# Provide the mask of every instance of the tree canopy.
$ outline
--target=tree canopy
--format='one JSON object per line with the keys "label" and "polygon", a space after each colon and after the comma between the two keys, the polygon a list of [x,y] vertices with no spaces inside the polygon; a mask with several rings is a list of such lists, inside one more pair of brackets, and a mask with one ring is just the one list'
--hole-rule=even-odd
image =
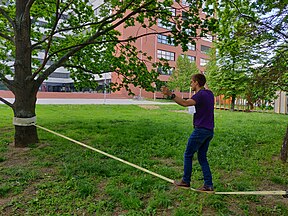
{"label": "tree canopy", "polygon": [[246,98],[251,106],[256,102],[261,100],[270,101],[275,97],[276,90],[287,90],[287,47],[287,38],[288,40],[287,29],[288,12],[287,5],[282,1],[257,0],[259,1],[238,0],[236,1],[222,1],[218,4],[217,11],[217,16],[219,20],[219,27],[217,32],[216,53],[217,57],[216,61],[219,67],[215,70],[210,70],[210,78],[212,85],[217,94],[223,94],[227,97],[232,97],[241,96]]}
{"label": "tree canopy", "polygon": [[[21,62],[32,67],[27,73],[26,78],[34,82],[37,87],[57,68],[64,67],[70,71],[72,78],[77,82],[89,82],[93,79],[93,74],[99,74],[109,71],[114,71],[121,75],[121,83],[114,83],[114,87],[127,87],[129,83],[151,89],[150,83],[157,79],[158,73],[154,70],[148,72],[144,61],[140,60],[136,49],[133,45],[134,40],[144,35],[121,39],[117,26],[124,25],[126,29],[138,23],[148,29],[157,23],[157,19],[161,19],[164,24],[168,24],[172,20],[175,25],[171,26],[171,30],[167,31],[174,40],[175,45],[181,44],[185,50],[188,41],[193,41],[193,37],[197,36],[196,29],[211,29],[215,23],[215,19],[207,19],[201,22],[199,15],[199,5],[190,4],[190,6],[184,8],[188,19],[182,20],[180,15],[173,16],[169,9],[174,2],[170,0],[156,1],[150,0],[142,1],[132,0],[116,1],[112,0],[104,1],[95,8],[90,5],[88,0],[62,1],[58,0],[38,1],[25,1],[2,1],[5,5],[0,8],[1,18],[0,28],[1,46],[5,49],[1,49],[1,79],[12,92],[15,87],[13,83],[4,77],[9,74],[16,79],[20,72],[10,62],[17,59],[17,49],[20,53],[20,41],[25,40],[27,44],[25,48],[27,55],[31,56],[31,62]],[[25,30],[17,33],[16,29],[24,27],[24,20],[31,20],[25,23]],[[44,54],[44,61],[36,59],[40,52]],[[162,63],[155,63],[155,68]],[[184,7],[179,2],[178,7]],[[146,34],[157,34],[150,32]],[[212,16],[207,13],[207,17]]]}
{"label": "tree canopy", "polygon": [[[0,100],[10,106],[14,112],[14,117],[21,118],[31,118],[35,116],[36,96],[39,88],[45,79],[57,69],[63,67],[69,70],[76,83],[93,84],[93,75],[108,72],[117,72],[120,80],[110,84],[113,91],[123,87],[129,91],[129,84],[142,87],[148,90],[153,90],[151,83],[155,82],[159,74],[155,69],[162,65],[167,66],[167,62],[155,62],[145,53],[140,53],[147,58],[139,58],[140,51],[135,48],[134,43],[137,39],[146,35],[164,33],[173,39],[175,45],[181,45],[185,52],[188,42],[195,43],[195,38],[202,36],[207,32],[215,29],[217,21],[213,16],[213,10],[205,9],[205,20],[200,14],[202,1],[187,0],[184,6],[181,1],[163,0],[159,1],[151,0],[107,0],[103,1],[75,0],[47,0],[43,1],[27,0],[3,0],[0,9],[0,43],[1,47],[0,54],[0,79],[15,96],[15,100],[13,104],[0,97]],[[38,140],[35,126],[24,127],[15,125],[15,146],[25,146],[29,143],[34,143]],[[119,29],[137,25],[147,30],[142,34],[131,36],[122,36]],[[185,19],[182,19],[182,13],[172,14],[171,9],[172,5],[185,11]],[[160,32],[152,28],[160,20],[165,27]],[[153,69],[149,72],[146,64],[151,64]],[[11,75],[11,80],[6,76]]]}

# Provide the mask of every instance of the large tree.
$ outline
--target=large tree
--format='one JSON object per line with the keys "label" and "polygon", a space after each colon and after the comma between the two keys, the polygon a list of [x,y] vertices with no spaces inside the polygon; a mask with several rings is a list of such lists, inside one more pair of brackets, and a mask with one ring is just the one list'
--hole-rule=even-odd
{"label": "large tree", "polygon": [[[211,18],[212,10],[206,9],[206,18],[203,22],[199,15],[199,9],[202,5],[202,1],[187,1],[190,6],[184,6],[177,1],[178,6],[186,11],[186,19],[182,20],[180,15],[173,16],[169,9],[174,1],[170,0],[157,1],[153,0],[106,0],[93,9],[88,0],[3,0],[0,9],[0,79],[15,96],[15,100],[13,104],[0,97],[0,100],[12,108],[15,117],[21,120],[35,117],[36,96],[39,88],[45,79],[59,67],[64,67],[68,69],[76,83],[83,82],[93,82],[93,74],[99,74],[109,71],[117,72],[122,82],[110,84],[114,90],[124,87],[129,90],[129,84],[138,85],[152,91],[151,83],[157,79],[158,73],[154,70],[148,71],[145,63],[151,59],[147,57],[144,61],[139,58],[138,51],[133,45],[136,39],[148,34],[169,33],[174,39],[175,46],[181,44],[183,48],[187,50],[187,42],[193,42],[194,38],[199,36],[201,28],[205,33],[215,25],[215,19]],[[36,126],[20,126],[18,123],[15,127],[15,147],[23,147],[38,141]],[[123,38],[117,28],[122,25],[126,28],[133,26],[136,22],[147,29],[147,33],[133,37]],[[152,27],[157,23],[157,19],[161,19],[163,24],[169,25],[171,21],[175,24],[168,30],[161,32],[154,31]],[[43,60],[39,61],[37,57],[42,54]],[[7,79],[7,75],[11,75],[12,79]],[[152,64],[155,68],[160,65]]]}

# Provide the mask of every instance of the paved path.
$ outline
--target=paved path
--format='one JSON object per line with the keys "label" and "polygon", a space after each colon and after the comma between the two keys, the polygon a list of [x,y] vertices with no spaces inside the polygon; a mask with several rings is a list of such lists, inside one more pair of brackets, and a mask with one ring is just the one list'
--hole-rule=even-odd
{"label": "paved path", "polygon": [[[118,104],[123,105],[134,104],[138,105],[143,104],[148,104],[146,105],[153,104],[160,105],[165,104],[163,105],[172,104],[176,104],[173,102],[167,102],[151,101],[143,100],[123,99],[105,99],[107,100],[101,99],[66,99],[60,98],[62,99],[50,98],[51,99],[43,98],[39,98],[41,99],[37,99],[37,104]],[[7,100],[11,103],[13,103],[15,99],[11,98],[4,98]]]}
{"label": "paved path", "polygon": [[[104,100],[104,94],[96,93],[89,93],[75,92],[71,93],[61,92],[37,92],[37,104],[124,104],[122,105],[129,104],[166,104],[176,104],[173,102],[162,102],[150,100],[136,100],[120,94],[107,94]],[[0,97],[1,97],[12,103],[14,102],[14,95],[9,91],[0,90]]]}

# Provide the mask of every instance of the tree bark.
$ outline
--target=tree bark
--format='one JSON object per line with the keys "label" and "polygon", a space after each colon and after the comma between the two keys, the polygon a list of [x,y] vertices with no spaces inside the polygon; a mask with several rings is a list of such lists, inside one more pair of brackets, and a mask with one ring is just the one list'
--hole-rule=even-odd
{"label": "tree bark", "polygon": [[[38,89],[35,81],[32,77],[31,57],[32,55],[31,48],[30,29],[31,25],[30,12],[29,8],[27,8],[27,4],[29,4],[29,0],[16,0],[16,12],[14,32],[15,32],[15,57],[14,70],[15,68],[14,81],[15,85],[13,87],[12,91],[15,96],[15,100],[13,104],[14,117],[21,118],[31,118],[35,116],[36,95]],[[30,144],[34,144],[38,142],[38,138],[37,131],[35,126],[21,126],[15,125],[15,129],[14,142],[15,147],[26,147]]]}
{"label": "tree bark", "polygon": [[230,110],[233,111],[235,110],[235,107],[236,95],[232,95],[231,104]]}
{"label": "tree bark", "polygon": [[[15,94],[15,101],[13,105],[14,117],[21,118],[30,118],[36,116],[35,112],[36,98],[37,91],[27,88],[26,87],[25,91],[16,91]],[[31,144],[35,144],[39,141],[38,139],[37,130],[35,126],[19,126],[15,125],[15,129],[14,142],[15,147],[27,147]]]}
{"label": "tree bark", "polygon": [[288,127],[287,125],[286,134],[284,138],[283,143],[281,150],[280,155],[281,160],[285,163],[287,161],[288,153]]}
{"label": "tree bark", "polygon": [[14,147],[23,148],[27,147],[32,144],[38,143],[39,139],[38,140],[37,130],[35,126],[15,126]]}

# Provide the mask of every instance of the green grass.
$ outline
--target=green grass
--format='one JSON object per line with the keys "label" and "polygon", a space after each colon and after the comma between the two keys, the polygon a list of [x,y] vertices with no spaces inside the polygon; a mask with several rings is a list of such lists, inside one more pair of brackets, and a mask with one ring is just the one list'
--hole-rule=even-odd
{"label": "green grass", "polygon": [[[1,104],[0,109],[0,215],[140,215],[279,215],[288,215],[288,201],[280,196],[247,196],[235,195],[227,196],[200,194],[187,190],[177,189],[170,183],[66,140],[62,138],[38,129],[40,144],[26,149],[15,149],[10,146],[13,141],[14,129],[12,123],[13,114],[9,108]],[[165,176],[171,179],[181,179],[183,167],[183,158],[186,142],[192,130],[192,116],[184,112],[185,108],[175,105],[163,105],[156,109],[149,110],[133,105],[63,105],[59,106],[37,105],[38,124],[91,146]],[[214,138],[211,143],[208,155],[216,191],[277,190],[288,190],[288,165],[280,162],[279,155],[288,120],[288,116],[268,113],[252,113],[234,112],[215,110],[216,125]],[[195,156],[193,170],[192,187],[202,186],[202,172]]]}

